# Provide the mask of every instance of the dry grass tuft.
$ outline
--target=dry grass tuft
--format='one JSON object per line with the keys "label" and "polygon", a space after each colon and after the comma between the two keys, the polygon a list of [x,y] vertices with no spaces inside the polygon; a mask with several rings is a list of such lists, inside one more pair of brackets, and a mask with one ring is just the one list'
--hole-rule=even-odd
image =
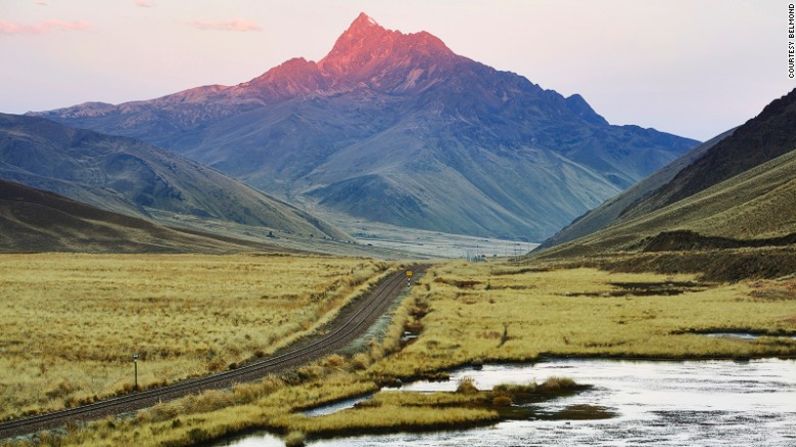
{"label": "dry grass tuft", "polygon": [[305,433],[298,431],[291,431],[285,438],[285,447],[301,447],[305,445]]}
{"label": "dry grass tuft", "polygon": [[551,392],[559,392],[569,390],[576,388],[576,383],[570,378],[553,376],[547,379],[541,384],[540,388],[546,391]]}
{"label": "dry grass tuft", "polygon": [[456,392],[463,394],[474,394],[478,392],[474,379],[470,377],[463,377],[459,382],[457,386]]}

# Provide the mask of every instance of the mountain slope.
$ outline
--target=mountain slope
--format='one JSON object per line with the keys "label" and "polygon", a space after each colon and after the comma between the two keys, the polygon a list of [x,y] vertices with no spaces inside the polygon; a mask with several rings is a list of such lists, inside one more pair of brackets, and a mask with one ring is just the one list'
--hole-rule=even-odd
{"label": "mountain slope", "polygon": [[214,170],[160,150],[148,144],[128,138],[108,136],[89,131],[72,129],[41,118],[0,114],[0,178],[19,182],[32,187],[55,192],[102,209],[134,216],[157,219],[164,215],[188,215],[218,221],[226,221],[307,235],[315,233],[339,238],[341,233],[304,212],[267,196]]}
{"label": "mountain slope", "polygon": [[222,252],[248,250],[271,251],[275,248],[264,244],[217,237],[207,234],[191,233],[161,226],[145,220],[102,210],[52,193],[35,189],[16,183],[0,180],[0,252],[76,251],[81,252]]}
{"label": "mountain slope", "polygon": [[[737,246],[757,246],[754,240],[783,238],[783,244],[792,243],[790,236],[796,234],[796,158],[796,152],[792,151],[786,154],[677,202],[650,213],[622,222],[581,238],[540,252],[544,256],[599,255],[618,251],[659,250],[665,247],[713,246],[701,238],[723,238],[735,240]],[[695,239],[683,241],[677,239]]]}
{"label": "mountain slope", "polygon": [[546,90],[516,74],[499,71],[451,52],[440,39],[426,32],[408,34],[387,30],[362,13],[335,43],[331,51],[318,63],[294,58],[247,82],[233,86],[206,86],[151,100],[114,105],[90,103],[40,114],[71,125],[144,139],[216,168],[277,196],[365,219],[432,230],[540,241],[573,219],[694,147],[695,141],[636,126],[612,126],[579,95],[565,97],[552,90]]}
{"label": "mountain slope", "polygon": [[[539,252],[543,256],[596,255],[618,251],[657,250],[676,247],[758,246],[762,244],[786,244],[796,232],[796,134],[793,125],[796,120],[796,89],[765,108],[761,114],[741,126],[706,150],[692,163],[681,170],[666,183],[650,193],[646,197],[627,206],[613,224],[592,233]],[[718,180],[737,170],[741,173],[722,180]],[[679,200],[673,199],[685,194],[689,195]]]}
{"label": "mountain slope", "polygon": [[662,207],[694,194],[722,181],[775,158],[796,148],[796,133],[792,130],[796,119],[796,89],[782,97],[773,101],[759,114],[737,129],[732,138],[724,139],[703,156],[677,174],[675,178],[648,198],[625,211],[628,216],[639,215]]}
{"label": "mountain slope", "polygon": [[645,178],[617,196],[612,198],[581,216],[539,246],[538,250],[544,249],[570,241],[597,231],[610,225],[629,213],[632,208],[648,198],[675,177],[682,170],[693,163],[719,142],[731,135],[735,129],[731,129],[711,139],[700,145],[653,174]]}

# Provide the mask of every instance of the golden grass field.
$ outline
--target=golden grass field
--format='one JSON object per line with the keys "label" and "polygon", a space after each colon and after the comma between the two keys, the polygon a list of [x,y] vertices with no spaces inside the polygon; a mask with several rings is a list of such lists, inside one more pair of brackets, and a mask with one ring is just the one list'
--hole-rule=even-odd
{"label": "golden grass field", "polygon": [[[796,333],[796,284],[795,280],[742,282],[733,284],[701,284],[694,275],[663,275],[647,273],[611,273],[594,269],[572,269],[537,272],[525,268],[483,264],[450,263],[437,268],[425,279],[431,290],[415,289],[415,297],[430,309],[421,322],[424,330],[418,340],[384,362],[373,367],[381,374],[410,377],[432,369],[446,368],[474,361],[527,360],[544,355],[561,356],[640,357],[657,358],[739,357],[796,354],[796,341],[764,338],[755,343],[708,337],[686,332],[717,329],[743,329],[772,333],[783,332]],[[638,293],[654,293],[655,289],[639,287],[637,293],[616,283],[659,283],[668,281],[692,283],[692,287],[671,287],[663,291],[687,288],[682,294],[645,296]]]}
{"label": "golden grass field", "polygon": [[51,254],[0,255],[0,326],[2,330],[0,348],[0,419],[44,409],[54,409],[129,390],[133,382],[132,353],[139,353],[139,385],[146,387],[226,369],[233,363],[268,354],[316,326],[358,290],[366,287],[384,272],[386,264],[363,259],[304,256],[257,255],[89,255]]}
{"label": "golden grass field", "polygon": [[[377,404],[310,419],[300,414],[300,410],[334,400],[373,391],[391,380],[433,374],[463,364],[496,361],[527,361],[543,356],[578,356],[668,358],[736,358],[774,356],[796,356],[796,341],[771,336],[749,341],[705,337],[690,331],[727,328],[769,333],[796,333],[796,282],[793,278],[720,284],[700,283],[694,275],[672,275],[613,273],[587,268],[544,271],[531,267],[499,263],[468,264],[453,262],[435,265],[393,312],[392,323],[383,338],[351,358],[334,355],[294,373],[162,404],[126,419],[111,418],[67,430],[65,435],[44,435],[43,442],[64,445],[190,445],[248,429],[264,428],[289,436],[293,440],[323,436],[410,428],[414,429],[478,425],[500,419],[494,408],[473,408],[471,398],[448,393],[434,397],[378,392],[374,398]],[[399,339],[405,330],[420,334],[414,343],[404,344]]]}

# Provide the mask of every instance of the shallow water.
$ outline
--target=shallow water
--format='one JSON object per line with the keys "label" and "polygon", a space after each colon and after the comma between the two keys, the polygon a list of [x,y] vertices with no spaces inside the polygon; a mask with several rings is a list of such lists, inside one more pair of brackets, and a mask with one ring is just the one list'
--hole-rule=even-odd
{"label": "shallow water", "polygon": [[368,399],[373,395],[367,395],[343,400],[330,404],[321,406],[304,411],[303,414],[308,417],[316,417],[330,414],[350,408],[352,408],[358,403]]}
{"label": "shallow water", "polygon": [[706,336],[716,338],[728,338],[744,340],[755,340],[761,337],[769,337],[791,339],[796,339],[796,335],[773,336],[767,335],[760,335],[751,333],[743,332],[712,332],[703,334]]}
{"label": "shallow water", "polygon": [[[318,447],[367,446],[541,446],[560,445],[631,446],[641,445],[686,446],[749,445],[762,446],[796,446],[796,360],[765,359],[746,362],[712,361],[663,362],[595,360],[555,360],[528,366],[485,365],[481,370],[464,369],[453,372],[449,382],[417,382],[406,385],[396,392],[453,390],[461,377],[472,377],[479,389],[488,389],[497,384],[506,382],[523,383],[533,380],[541,381],[551,376],[565,376],[596,387],[578,395],[539,404],[539,409],[553,411],[575,404],[605,405],[620,414],[614,419],[591,421],[507,421],[487,428],[435,433],[364,436],[315,441],[308,444]],[[282,445],[278,439],[268,435],[253,435],[230,444],[237,447]]]}

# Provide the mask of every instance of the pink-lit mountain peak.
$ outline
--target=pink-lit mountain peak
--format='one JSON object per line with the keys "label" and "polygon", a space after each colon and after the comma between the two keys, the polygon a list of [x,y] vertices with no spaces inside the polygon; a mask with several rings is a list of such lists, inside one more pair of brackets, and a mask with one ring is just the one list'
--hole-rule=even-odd
{"label": "pink-lit mountain peak", "polygon": [[440,39],[425,31],[407,34],[398,31],[385,29],[365,13],[361,13],[340,36],[329,53],[317,63],[300,58],[291,59],[249,82],[240,85],[244,94],[249,94],[253,86],[257,96],[272,100],[322,92],[329,89],[335,90],[352,88],[364,84],[377,90],[402,91],[421,90],[435,83],[439,76],[456,61],[464,59],[454,54]]}
{"label": "pink-lit mountain peak", "polygon": [[424,65],[451,60],[455,56],[441,40],[427,32],[404,34],[398,31],[385,29],[373,19],[363,12],[353,21],[349,27],[337,40],[333,48],[318,64],[322,72],[332,75],[367,75],[372,70],[385,64],[396,65]]}
{"label": "pink-lit mountain peak", "polygon": [[367,34],[377,32],[389,32],[364,12],[361,12],[349,27],[343,35],[343,36],[347,35],[351,36],[359,34]]}

